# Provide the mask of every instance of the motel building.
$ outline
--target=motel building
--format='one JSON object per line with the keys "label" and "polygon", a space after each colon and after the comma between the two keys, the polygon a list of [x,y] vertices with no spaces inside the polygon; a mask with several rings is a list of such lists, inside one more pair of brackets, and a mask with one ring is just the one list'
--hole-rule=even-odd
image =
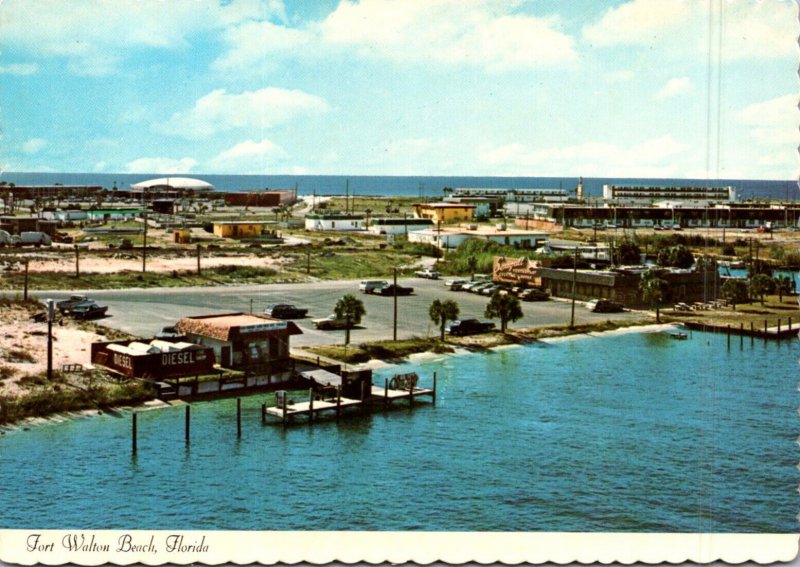
{"label": "motel building", "polygon": [[413,218],[373,218],[367,230],[372,234],[379,235],[391,235],[406,234],[416,231],[430,229],[434,227],[434,223],[431,219]]}
{"label": "motel building", "polygon": [[187,341],[211,349],[219,365],[224,368],[247,370],[256,374],[273,374],[291,368],[290,347],[290,336],[303,333],[295,323],[256,315],[240,313],[225,314],[187,317],[180,320],[176,325],[176,329],[185,336]]}
{"label": "motel building", "polygon": [[269,230],[269,228],[274,226],[276,222],[268,221],[223,221],[223,222],[213,222],[213,232],[215,236],[223,238],[239,239],[246,238],[259,238],[267,234],[274,237],[274,230]]}

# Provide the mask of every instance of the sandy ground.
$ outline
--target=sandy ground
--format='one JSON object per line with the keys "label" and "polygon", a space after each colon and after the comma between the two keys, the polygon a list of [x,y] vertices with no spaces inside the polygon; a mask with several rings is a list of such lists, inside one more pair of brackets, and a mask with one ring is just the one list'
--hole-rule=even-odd
{"label": "sandy ground", "polygon": [[[131,254],[119,253],[118,257],[114,258],[84,257],[80,258],[80,273],[113,273],[125,271],[142,271],[142,260],[140,256]],[[241,256],[201,257],[201,268],[207,268],[228,265],[277,268],[280,264],[280,259],[250,255]],[[173,270],[195,270],[197,266],[196,256],[186,257],[153,257],[147,259],[147,270],[151,272],[169,272]],[[30,272],[75,272],[75,263],[74,259],[47,257],[42,256],[30,259],[29,268]]]}
{"label": "sandy ground", "polygon": [[[0,366],[13,369],[14,375],[0,382],[0,395],[14,395],[20,392],[19,379],[26,375],[31,375],[46,372],[47,366],[47,322],[39,323],[33,321],[28,311],[18,307],[1,307],[0,314]],[[64,321],[62,326],[56,322],[53,326],[53,353],[54,369],[58,370],[65,364],[88,364],[91,343],[106,339],[102,336],[75,328],[70,321]],[[22,360],[16,353],[22,353],[30,355],[32,362]]]}

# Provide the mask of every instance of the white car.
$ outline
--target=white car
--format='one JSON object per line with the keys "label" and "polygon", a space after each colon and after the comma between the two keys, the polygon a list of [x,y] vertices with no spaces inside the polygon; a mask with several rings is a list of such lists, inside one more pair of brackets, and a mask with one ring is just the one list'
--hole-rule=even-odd
{"label": "white car", "polygon": [[415,276],[423,278],[434,279],[434,280],[439,279],[440,275],[441,274],[437,271],[428,268],[420,271],[415,272]]}

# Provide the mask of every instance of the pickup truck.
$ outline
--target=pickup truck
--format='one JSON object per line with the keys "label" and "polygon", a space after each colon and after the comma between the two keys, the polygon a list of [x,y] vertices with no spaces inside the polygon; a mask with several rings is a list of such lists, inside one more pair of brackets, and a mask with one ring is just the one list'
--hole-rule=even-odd
{"label": "pickup truck", "polygon": [[312,321],[316,328],[320,330],[330,330],[345,329],[347,326],[347,321],[344,319],[337,319],[335,315],[333,314],[326,318],[320,319],[316,319]]}
{"label": "pickup truck", "polygon": [[414,289],[413,287],[406,287],[398,285],[396,287],[394,284],[390,284],[376,289],[371,293],[376,293],[383,296],[391,296],[395,295],[395,291],[397,296],[404,295],[409,295],[413,293]]}
{"label": "pickup truck", "polygon": [[431,279],[436,280],[440,278],[440,272],[433,270],[427,267],[426,269],[414,272],[417,277]]}
{"label": "pickup truck", "polygon": [[70,308],[66,313],[73,318],[82,320],[97,319],[105,316],[109,306],[99,305],[93,302],[90,301],[84,302]]}
{"label": "pickup truck", "polygon": [[266,306],[265,313],[268,317],[280,319],[288,319],[303,318],[307,315],[308,309],[302,309],[290,304],[272,304]]}
{"label": "pickup truck", "polygon": [[476,319],[465,319],[454,322],[447,326],[447,331],[450,335],[457,336],[462,336],[482,333],[490,331],[495,328],[495,324],[491,322],[482,322]]}

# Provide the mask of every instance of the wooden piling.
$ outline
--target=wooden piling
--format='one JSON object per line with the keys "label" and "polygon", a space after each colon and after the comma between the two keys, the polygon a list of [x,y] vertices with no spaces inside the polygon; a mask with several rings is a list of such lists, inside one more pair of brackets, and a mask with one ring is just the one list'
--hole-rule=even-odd
{"label": "wooden piling", "polygon": [[338,421],[340,417],[341,407],[341,386],[337,386],[336,410],[336,417],[337,421]]}
{"label": "wooden piling", "polygon": [[287,397],[284,393],[282,401],[282,421],[284,425],[286,424],[287,416]]}
{"label": "wooden piling", "polygon": [[413,382],[409,381],[409,407],[412,407],[414,403],[414,387]]}
{"label": "wooden piling", "polygon": [[767,330],[768,328],[767,320],[765,318],[764,325],[764,336],[763,334],[764,344],[766,345],[768,338]]}
{"label": "wooden piling", "polygon": [[312,422],[314,418],[314,405],[313,388],[309,388],[309,422]]}
{"label": "wooden piling", "polygon": [[389,398],[388,397],[388,388],[389,380],[385,379],[384,400],[384,410],[388,409]]}
{"label": "wooden piling", "polygon": [[755,331],[754,324],[751,320],[750,325],[750,333],[751,343],[751,347],[755,346],[754,345]]}
{"label": "wooden piling", "polygon": [[729,324],[728,323],[726,332],[727,336],[727,349],[730,350],[730,339],[731,325]]}
{"label": "wooden piling", "polygon": [[137,413],[133,411],[132,416],[132,454],[136,456],[137,450]]}
{"label": "wooden piling", "polygon": [[267,409],[266,403],[262,403],[261,410],[261,418],[262,424],[266,424],[267,420],[267,414],[266,407]]}
{"label": "wooden piling", "polygon": [[190,443],[190,406],[187,404],[185,407],[185,441],[187,445]]}
{"label": "wooden piling", "polygon": [[777,333],[779,337],[781,330],[781,318],[778,318],[777,323]]}
{"label": "wooden piling", "polygon": [[237,398],[237,437],[240,438],[241,436],[241,398]]}
{"label": "wooden piling", "polygon": [[744,349],[743,348],[744,330],[744,322],[740,323],[740,350]]}
{"label": "wooden piling", "polygon": [[437,388],[437,375],[435,371],[433,374],[432,402],[434,406],[436,404]]}
{"label": "wooden piling", "polygon": [[791,331],[792,325],[792,319],[790,316],[788,319],[788,330]]}

